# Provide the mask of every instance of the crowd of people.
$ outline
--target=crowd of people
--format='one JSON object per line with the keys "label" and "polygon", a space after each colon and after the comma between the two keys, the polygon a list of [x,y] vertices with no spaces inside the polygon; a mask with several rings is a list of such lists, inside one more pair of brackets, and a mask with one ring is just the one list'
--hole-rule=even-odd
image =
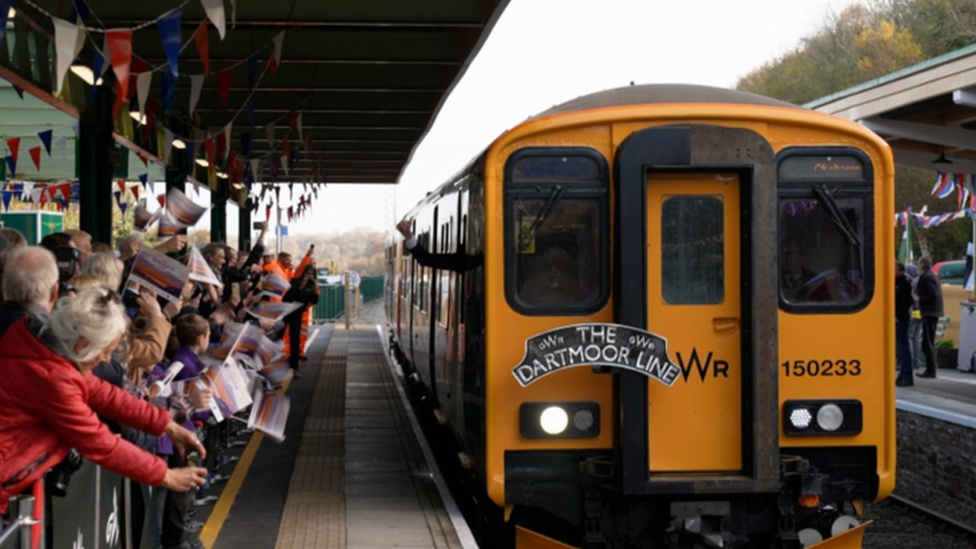
{"label": "crowd of people", "polygon": [[[127,281],[143,244],[139,237],[120,240],[115,251],[79,229],[45,236],[38,246],[30,246],[16,229],[0,228],[0,515],[6,514],[10,498],[34,487],[55,472],[78,467],[79,456],[138,483],[159,487],[161,545],[165,548],[201,547],[189,517],[195,489],[208,483],[220,463],[218,438],[207,431],[216,428],[222,405],[203,373],[209,366],[202,355],[220,342],[224,328],[237,323],[255,324],[271,341],[283,341],[289,367],[298,376],[311,308],[319,299],[316,272],[310,248],[295,268],[290,253],[268,254],[263,244],[266,226],[247,254],[220,243],[209,243],[200,250],[218,283],[186,282],[179,303],[162,297],[150,288],[140,287],[135,294]],[[297,302],[296,310],[279,319],[250,314],[262,301]],[[187,262],[190,256],[186,235],[164,241],[154,249]],[[266,281],[271,278],[291,284],[283,294],[266,291]]]}

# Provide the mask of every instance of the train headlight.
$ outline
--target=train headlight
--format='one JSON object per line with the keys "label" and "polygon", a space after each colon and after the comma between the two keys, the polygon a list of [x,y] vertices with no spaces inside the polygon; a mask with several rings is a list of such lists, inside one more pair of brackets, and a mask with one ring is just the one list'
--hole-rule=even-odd
{"label": "train headlight", "polygon": [[817,413],[817,424],[822,430],[833,432],[838,430],[844,422],[844,414],[840,407],[833,403],[822,406]]}
{"label": "train headlight", "polygon": [[539,417],[540,428],[548,434],[553,435],[562,434],[566,429],[569,423],[569,417],[565,410],[558,406],[551,406],[542,411]]}
{"label": "train headlight", "polygon": [[527,402],[520,405],[520,431],[523,437],[529,439],[552,438],[591,438],[600,435],[600,413],[599,404],[594,402]]}
{"label": "train headlight", "polygon": [[790,413],[789,420],[792,426],[799,429],[806,429],[810,424],[813,418],[813,416],[807,408],[803,407],[797,407]]}
{"label": "train headlight", "polygon": [[863,415],[861,402],[854,400],[791,400],[784,403],[783,408],[783,427],[786,434],[791,435],[856,435],[862,431],[862,419]]}

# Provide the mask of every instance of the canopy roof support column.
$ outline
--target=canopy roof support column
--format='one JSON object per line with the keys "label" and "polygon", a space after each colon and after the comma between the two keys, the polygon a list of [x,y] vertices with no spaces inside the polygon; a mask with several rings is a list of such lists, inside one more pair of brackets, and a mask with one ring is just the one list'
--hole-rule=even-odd
{"label": "canopy roof support column", "polygon": [[88,101],[80,116],[78,137],[80,194],[80,228],[92,235],[93,242],[112,243],[113,210],[112,182],[115,161],[120,153],[113,138],[114,122],[112,114],[115,96],[114,85],[107,82],[99,87],[92,101]]}

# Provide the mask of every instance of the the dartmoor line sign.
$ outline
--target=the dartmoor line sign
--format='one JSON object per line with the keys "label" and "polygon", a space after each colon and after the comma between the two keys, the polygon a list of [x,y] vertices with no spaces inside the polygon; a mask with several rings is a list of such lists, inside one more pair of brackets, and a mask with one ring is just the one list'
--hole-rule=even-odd
{"label": "the dartmoor line sign", "polygon": [[567,326],[538,334],[525,341],[525,353],[520,363],[511,371],[523,388],[547,375],[568,368],[586,365],[596,365],[632,371],[655,379],[667,386],[672,386],[681,373],[681,369],[672,362],[667,353],[667,342],[665,338],[638,328],[623,325],[606,323],[589,323]]}

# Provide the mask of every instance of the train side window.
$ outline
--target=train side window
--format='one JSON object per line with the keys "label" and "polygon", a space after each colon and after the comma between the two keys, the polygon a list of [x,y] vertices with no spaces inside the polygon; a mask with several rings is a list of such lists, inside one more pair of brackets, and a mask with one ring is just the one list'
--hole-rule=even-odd
{"label": "train side window", "polygon": [[606,160],[593,149],[561,148],[534,148],[519,151],[511,156],[506,166],[505,192],[506,294],[510,305],[519,312],[532,315],[576,315],[596,312],[605,304],[609,294],[609,180]]}
{"label": "train side window", "polygon": [[849,149],[810,149],[795,148],[781,152],[778,172],[779,186],[778,216],[779,234],[779,284],[780,302],[784,309],[796,312],[845,312],[857,310],[866,305],[873,290],[873,175],[869,159],[860,151]]}
{"label": "train side window", "polygon": [[662,289],[664,300],[670,304],[694,305],[717,304],[724,302],[725,279],[724,274],[724,206],[720,196],[673,196],[667,198],[662,205],[661,221],[662,237],[661,261]]}

